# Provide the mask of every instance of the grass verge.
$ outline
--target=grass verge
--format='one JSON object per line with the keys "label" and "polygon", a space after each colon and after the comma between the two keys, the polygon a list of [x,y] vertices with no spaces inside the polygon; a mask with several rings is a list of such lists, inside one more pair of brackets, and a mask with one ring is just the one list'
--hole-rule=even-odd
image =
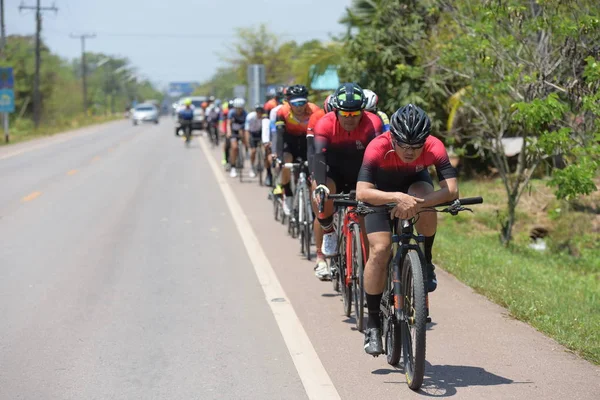
{"label": "grass verge", "polygon": [[[527,227],[537,223],[539,218],[533,218],[525,203],[521,212],[520,228],[511,247],[507,248],[500,244],[497,229],[490,228],[494,207],[502,207],[502,197],[496,190],[497,182],[471,182],[461,186],[461,197],[468,197],[479,194],[483,195],[486,206],[473,206],[475,214],[463,213],[456,217],[445,215],[441,217],[436,242],[434,259],[439,260],[440,266],[477,291],[508,310],[512,316],[529,324],[595,364],[600,364],[600,250],[594,243],[584,255],[576,257],[549,249],[545,252],[538,252],[527,247],[528,240]],[[585,232],[588,236],[593,235],[596,244],[599,234],[592,232]]]}
{"label": "grass verge", "polygon": [[33,128],[33,123],[29,120],[23,120],[19,121],[10,127],[10,143],[5,143],[3,131],[0,142],[0,146],[8,145],[35,139],[69,131],[92,125],[98,124],[111,121],[123,119],[123,115],[112,115],[110,116],[79,116],[65,120],[57,121],[50,124],[43,124],[37,129]]}

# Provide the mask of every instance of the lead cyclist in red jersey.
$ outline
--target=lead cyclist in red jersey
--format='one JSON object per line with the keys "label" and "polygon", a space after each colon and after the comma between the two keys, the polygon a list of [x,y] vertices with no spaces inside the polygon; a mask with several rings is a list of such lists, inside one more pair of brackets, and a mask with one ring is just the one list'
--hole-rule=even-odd
{"label": "lead cyclist in red jersey", "polygon": [[[358,179],[357,188],[357,199],[374,205],[383,205],[389,203],[398,203],[391,213],[391,217],[406,219],[414,217],[422,207],[428,207],[458,198],[457,172],[450,164],[445,147],[440,140],[430,135],[431,121],[424,111],[415,105],[410,104],[395,111],[390,120],[390,131],[373,140],[367,148]],[[381,322],[380,317],[380,304],[387,274],[387,270],[391,249],[391,236],[390,213],[383,211],[365,216],[365,223],[370,247],[370,251],[364,274],[364,286],[368,310],[368,320],[365,335],[364,349],[367,353],[375,356],[383,353]],[[432,261],[432,248],[437,226],[437,214],[433,212],[420,214],[416,226],[417,231],[425,236],[425,252],[427,276],[427,289],[430,293],[436,289],[437,282]],[[436,168],[440,186],[439,190],[435,191],[427,168],[432,165]]]}

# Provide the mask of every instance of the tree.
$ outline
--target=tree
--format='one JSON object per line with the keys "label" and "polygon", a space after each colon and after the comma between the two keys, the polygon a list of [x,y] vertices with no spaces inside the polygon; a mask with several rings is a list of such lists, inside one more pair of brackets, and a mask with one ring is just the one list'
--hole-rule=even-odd
{"label": "tree", "polygon": [[[505,244],[510,243],[517,205],[538,165],[549,156],[548,151],[567,150],[575,132],[571,116],[578,114],[594,95],[582,96],[576,92],[583,90],[584,59],[594,54],[593,45],[598,42],[600,18],[593,1],[568,1],[558,0],[530,1],[506,0],[496,1],[462,0],[458,2],[440,1],[441,6],[450,12],[441,13],[442,24],[453,36],[452,40],[439,44],[440,54],[438,66],[443,81],[458,82],[463,91],[460,97],[461,111],[469,125],[466,130],[456,129],[462,138],[485,152],[498,170],[507,194],[507,214],[503,223],[501,238]],[[504,150],[502,139],[507,137],[522,137],[523,141],[515,167],[511,167],[510,161]],[[588,142],[592,133],[586,127],[578,126],[578,137]]]}

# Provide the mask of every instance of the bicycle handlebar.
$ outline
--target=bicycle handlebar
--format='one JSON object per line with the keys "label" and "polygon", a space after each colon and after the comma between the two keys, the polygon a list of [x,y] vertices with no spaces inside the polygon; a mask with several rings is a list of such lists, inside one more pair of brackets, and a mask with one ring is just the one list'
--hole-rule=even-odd
{"label": "bicycle handlebar", "polygon": [[[362,207],[364,213],[370,213],[375,212],[375,209],[386,209],[386,211],[391,211],[398,203],[389,203],[378,206],[354,200],[340,198],[334,201],[334,206],[355,207]],[[465,210],[461,207],[465,205],[483,204],[483,197],[473,197],[471,198],[457,199],[452,201],[438,204],[434,206],[426,207],[427,208],[433,209],[437,207],[449,207],[441,212],[447,212],[452,213]]]}

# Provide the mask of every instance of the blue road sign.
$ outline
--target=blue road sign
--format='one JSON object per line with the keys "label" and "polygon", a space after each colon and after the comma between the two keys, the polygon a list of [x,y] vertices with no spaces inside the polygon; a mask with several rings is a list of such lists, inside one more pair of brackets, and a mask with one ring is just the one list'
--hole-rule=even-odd
{"label": "blue road sign", "polygon": [[11,67],[0,67],[0,89],[13,89],[14,85],[14,81],[13,68]]}
{"label": "blue road sign", "polygon": [[10,113],[15,111],[14,97],[14,93],[12,89],[0,89],[0,113]]}

